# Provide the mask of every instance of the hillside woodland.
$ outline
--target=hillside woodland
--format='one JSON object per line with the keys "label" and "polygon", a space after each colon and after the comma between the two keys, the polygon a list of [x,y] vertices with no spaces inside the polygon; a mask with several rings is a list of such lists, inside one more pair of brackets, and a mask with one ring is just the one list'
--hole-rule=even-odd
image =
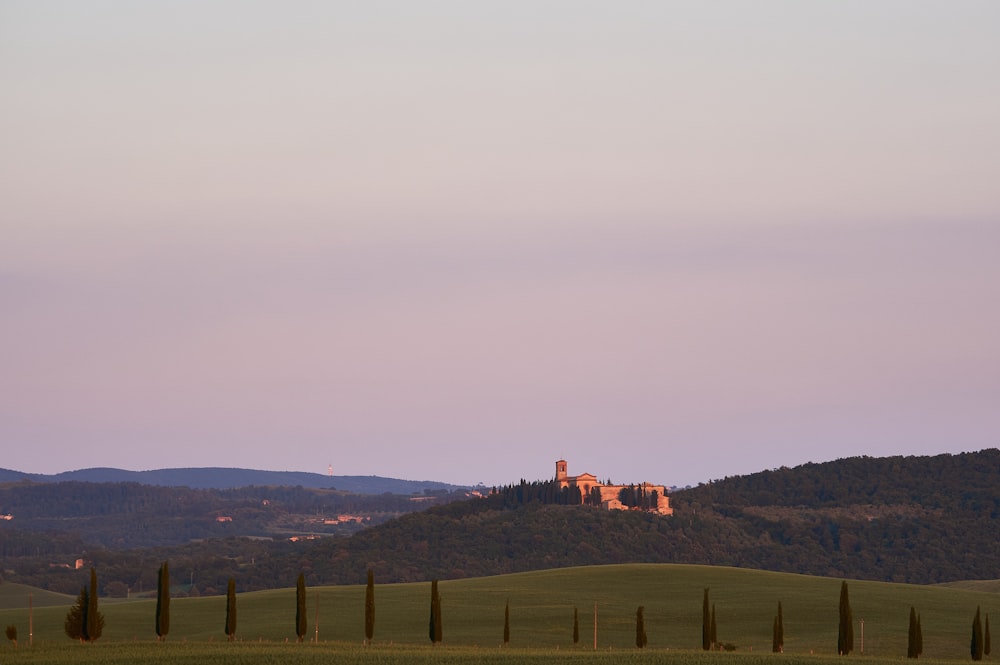
{"label": "hillside woodland", "polygon": [[[211,533],[211,529],[237,526],[238,505],[226,506],[234,522],[216,523],[211,500],[196,493],[175,506],[189,505],[188,522],[206,521],[195,543],[130,548],[127,540],[93,545],[93,535],[69,528],[59,532],[54,507],[44,536],[0,523],[0,550],[5,578],[70,593],[79,589],[84,572],[52,568],[52,558],[80,556],[99,568],[103,583],[117,582],[135,592],[153,589],[158,562],[169,559],[181,593],[224,593],[226,578],[235,575],[241,589],[288,587],[302,570],[312,584],[363,584],[366,569],[373,567],[382,583],[470,577],[578,565],[638,562],[710,564],[839,577],[917,583],[996,578],[1000,565],[1000,451],[994,450],[930,457],[850,458],[723,479],[672,493],[673,517],[663,517],[637,510],[613,511],[571,504],[551,481],[518,484],[494,490],[489,497],[457,500],[450,494],[432,502],[385,496],[384,520],[348,535],[291,541],[272,532],[267,539],[252,539],[237,531]],[[300,515],[325,511],[291,489],[287,506],[276,498],[264,507],[261,488],[228,497],[245,503],[246,515],[278,510]],[[154,514],[139,511],[145,491],[131,486],[117,490],[135,494],[132,514],[125,509],[128,500],[97,502],[111,515],[146,515],[143,530],[164,529]],[[114,493],[114,485],[92,489],[98,493]]]}

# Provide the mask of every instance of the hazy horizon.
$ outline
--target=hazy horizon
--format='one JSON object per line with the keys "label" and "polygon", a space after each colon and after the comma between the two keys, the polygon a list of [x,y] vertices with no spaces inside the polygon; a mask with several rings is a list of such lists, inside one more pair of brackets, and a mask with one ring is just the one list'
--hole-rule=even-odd
{"label": "hazy horizon", "polygon": [[0,7],[0,438],[4,467],[42,474],[104,465],[128,469],[223,466],[401,478],[486,486],[549,476],[560,457],[577,473],[682,486],[766,469],[861,455],[930,455],[1000,446],[1000,90],[1000,4],[986,0],[851,2],[651,2],[419,3],[6,1]]}

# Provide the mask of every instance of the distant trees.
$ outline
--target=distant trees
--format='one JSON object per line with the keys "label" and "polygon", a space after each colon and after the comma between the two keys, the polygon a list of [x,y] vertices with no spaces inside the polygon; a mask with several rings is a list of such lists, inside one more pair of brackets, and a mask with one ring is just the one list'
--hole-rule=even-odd
{"label": "distant trees", "polygon": [[307,627],[306,592],[304,573],[300,572],[296,584],[296,605],[295,628],[296,636],[298,642],[302,642],[306,633]]}
{"label": "distant trees", "polygon": [[370,567],[367,572],[367,586],[366,586],[364,623],[365,627],[365,635],[367,643],[371,644],[374,632],[375,612],[374,585],[374,576],[373,571]]}
{"label": "distant trees", "polygon": [[772,653],[783,653],[783,624],[782,605],[779,600],[776,614],[773,621],[772,640]]}
{"label": "distant trees", "polygon": [[637,648],[643,648],[647,645],[648,641],[644,623],[644,606],[638,606],[636,614],[636,638],[635,642]]}
{"label": "distant trees", "polygon": [[917,615],[915,607],[911,606],[909,616],[907,658],[915,659],[919,657],[918,638]]}
{"label": "distant trees", "polygon": [[431,599],[429,625],[429,638],[434,645],[442,641],[441,609],[440,596],[438,590],[438,581],[435,577],[431,584]]}
{"label": "distant trees", "polygon": [[509,646],[510,638],[510,627],[509,604],[509,599],[505,605],[504,618],[503,641],[503,646]]}
{"label": "distant trees", "polygon": [[973,661],[980,661],[983,657],[985,648],[984,637],[981,619],[980,608],[978,605],[973,622],[972,629],[972,634],[970,646],[970,654]]}
{"label": "distant trees", "polygon": [[7,626],[5,630],[5,634],[8,640],[12,642],[13,645],[16,649],[17,645],[17,630],[16,625],[12,624]]}
{"label": "distant trees", "polygon": [[710,650],[712,646],[711,633],[711,619],[709,599],[709,588],[705,588],[703,596],[702,636],[702,646],[703,650]]}
{"label": "distant trees", "polygon": [[237,625],[237,614],[235,584],[235,579],[231,576],[227,583],[227,600],[226,609],[225,632],[230,643],[235,640]]}
{"label": "distant trees", "polygon": [[170,587],[169,570],[168,561],[163,561],[159,569],[157,579],[157,592],[155,616],[155,631],[159,642],[165,640],[169,632],[170,624]]}
{"label": "distant trees", "polygon": [[842,581],[840,596],[839,607],[838,646],[838,655],[848,655],[854,648],[853,617],[850,605],[849,598],[848,586],[846,581]]}

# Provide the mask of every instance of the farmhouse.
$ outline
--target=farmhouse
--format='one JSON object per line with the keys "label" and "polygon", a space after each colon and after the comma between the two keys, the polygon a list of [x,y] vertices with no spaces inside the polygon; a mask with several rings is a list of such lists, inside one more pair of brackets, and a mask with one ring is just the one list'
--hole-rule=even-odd
{"label": "farmhouse", "polygon": [[[670,506],[665,486],[661,485],[654,485],[644,482],[639,485],[618,485],[601,483],[593,474],[586,473],[575,476],[568,476],[568,463],[564,460],[558,460],[556,464],[556,480],[561,488],[576,487],[580,490],[581,501],[585,501],[589,497],[599,497],[602,506],[610,510],[637,509],[646,509],[661,515],[672,515],[673,510]],[[624,495],[626,501],[622,500]]]}

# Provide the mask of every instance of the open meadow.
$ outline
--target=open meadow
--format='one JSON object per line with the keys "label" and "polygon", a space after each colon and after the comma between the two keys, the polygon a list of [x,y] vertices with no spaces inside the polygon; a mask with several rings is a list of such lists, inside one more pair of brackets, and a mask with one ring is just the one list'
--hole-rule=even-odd
{"label": "open meadow", "polygon": [[[441,582],[443,644],[431,648],[428,638],[430,583],[378,585],[376,572],[374,646],[363,647],[364,585],[307,588],[308,644],[294,643],[295,590],[287,589],[237,594],[237,644],[228,644],[224,633],[225,597],[176,598],[171,601],[171,628],[166,643],[154,642],[154,600],[100,600],[100,609],[107,619],[103,635],[96,644],[76,644],[63,635],[63,619],[75,599],[34,591],[43,601],[33,603],[33,648],[28,648],[27,588],[0,583],[0,626],[17,625],[20,645],[16,650],[6,641],[0,649],[0,663],[94,663],[159,662],[216,663],[328,662],[335,652],[338,663],[581,662],[667,662],[696,665],[711,657],[713,663],[751,663],[770,658],[772,623],[779,600],[783,608],[786,661],[815,663],[835,656],[840,580],[722,567],[632,564],[562,569]],[[860,656],[863,642],[865,661],[898,660],[905,658],[910,605],[921,614],[925,660],[968,660],[972,619],[977,607],[1000,618],[1000,594],[961,588],[849,581],[855,627],[855,654]],[[702,594],[707,586],[716,609],[719,641],[736,647],[733,653],[700,653]],[[648,648],[635,649],[635,613],[643,605]],[[510,646],[501,649],[505,605],[510,602]],[[573,645],[573,608],[578,608],[580,641]],[[594,607],[597,611],[597,650],[594,646]]]}

